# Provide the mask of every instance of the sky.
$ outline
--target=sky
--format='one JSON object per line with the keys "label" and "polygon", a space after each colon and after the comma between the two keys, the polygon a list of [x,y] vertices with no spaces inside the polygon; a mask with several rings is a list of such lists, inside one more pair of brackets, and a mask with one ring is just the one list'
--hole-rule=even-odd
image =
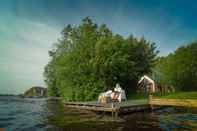
{"label": "sky", "polygon": [[57,39],[61,37],[60,33],[67,24],[78,25],[84,17],[89,16],[95,22],[99,24],[105,23],[113,32],[120,34],[126,37],[131,34],[137,37],[144,37],[149,40],[156,43],[157,48],[160,52],[159,55],[164,56],[172,52],[182,45],[184,45],[197,39],[197,1],[193,0],[116,0],[1,0],[0,3],[0,94],[18,94],[22,93],[33,86],[45,86],[43,79],[44,66],[49,62],[48,52],[53,46]]}

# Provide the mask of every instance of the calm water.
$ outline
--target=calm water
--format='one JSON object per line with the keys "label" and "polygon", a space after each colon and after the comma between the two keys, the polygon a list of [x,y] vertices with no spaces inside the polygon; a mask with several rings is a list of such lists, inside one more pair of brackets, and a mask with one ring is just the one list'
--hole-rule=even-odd
{"label": "calm water", "polygon": [[41,99],[24,99],[16,97],[4,97],[0,96],[0,128],[4,128],[7,131],[68,131],[102,131],[132,131],[193,131],[197,131],[197,109],[181,109],[167,108],[154,112],[135,113],[127,116],[121,117],[115,120],[111,119],[110,115],[101,114],[97,114],[90,112],[73,109],[65,109],[60,101]]}

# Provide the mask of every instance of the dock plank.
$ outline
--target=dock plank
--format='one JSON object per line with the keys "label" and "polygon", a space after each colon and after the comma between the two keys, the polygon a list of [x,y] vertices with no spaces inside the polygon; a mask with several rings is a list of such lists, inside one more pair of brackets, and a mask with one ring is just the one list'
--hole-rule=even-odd
{"label": "dock plank", "polygon": [[148,102],[147,100],[129,100],[131,101],[126,101],[119,103],[120,102],[108,103],[99,103],[95,101],[93,102],[66,102],[64,103],[66,107],[69,107],[81,109],[94,111],[107,112],[112,112],[112,113],[114,112],[118,114],[119,113],[126,113],[130,112],[143,110],[148,109],[150,109],[150,105],[149,107]]}

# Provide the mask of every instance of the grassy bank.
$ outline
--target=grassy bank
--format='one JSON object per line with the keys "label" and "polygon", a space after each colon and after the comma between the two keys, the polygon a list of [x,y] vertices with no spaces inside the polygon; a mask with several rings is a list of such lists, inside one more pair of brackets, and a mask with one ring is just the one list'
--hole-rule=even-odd
{"label": "grassy bank", "polygon": [[[163,98],[172,99],[197,99],[197,91],[194,91],[190,92],[177,92],[171,93],[164,95],[161,96],[161,95],[157,93],[152,95],[154,96],[153,97]],[[139,99],[147,99],[149,95],[147,94],[132,94],[128,96],[129,101],[130,100]]]}
{"label": "grassy bank", "polygon": [[176,99],[197,99],[197,91],[193,91],[191,92],[177,92],[169,94],[164,96],[160,96],[161,98]]}

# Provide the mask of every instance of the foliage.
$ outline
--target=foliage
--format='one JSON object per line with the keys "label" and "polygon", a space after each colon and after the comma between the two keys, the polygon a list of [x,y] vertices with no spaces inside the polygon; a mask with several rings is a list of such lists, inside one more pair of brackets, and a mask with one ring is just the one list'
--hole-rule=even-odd
{"label": "foliage", "polygon": [[194,42],[188,45],[178,48],[174,53],[168,55],[167,57],[163,57],[159,59],[157,63],[156,70],[160,72],[162,74],[161,79],[161,83],[165,85],[171,85],[175,87],[179,90],[197,90],[197,42]]}
{"label": "foliage", "polygon": [[119,83],[127,91],[135,91],[136,83],[139,77],[146,73],[150,72],[152,67],[154,66],[155,58],[158,52],[156,50],[155,44],[145,40],[144,38],[138,39],[133,37],[132,35],[127,38],[122,37],[121,35],[115,34],[104,25],[98,26],[97,24],[93,23],[91,19],[87,17],[88,18],[83,19],[81,24],[79,26],[75,26],[67,25],[62,32],[62,36],[55,45],[55,46],[49,53],[51,60],[45,68],[45,79],[47,86],[48,84],[49,95],[54,96],[62,96],[69,100],[91,100],[97,97],[100,92],[110,89],[116,84],[114,83]]}

